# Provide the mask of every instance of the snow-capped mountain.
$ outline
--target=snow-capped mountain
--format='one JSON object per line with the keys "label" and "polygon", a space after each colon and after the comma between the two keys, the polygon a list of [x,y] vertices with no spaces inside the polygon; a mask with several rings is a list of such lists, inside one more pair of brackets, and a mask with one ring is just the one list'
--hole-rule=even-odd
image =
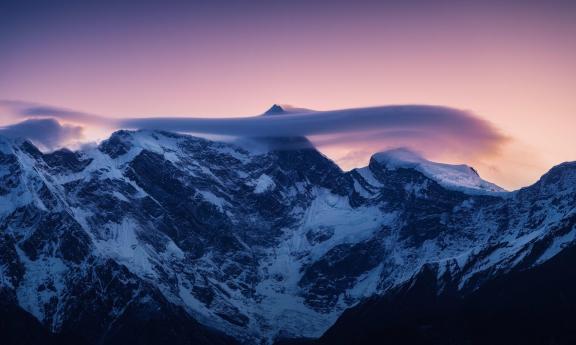
{"label": "snow-capped mountain", "polygon": [[299,145],[274,145],[272,138],[256,142],[219,142],[161,131],[118,131],[98,146],[43,153],[27,141],[0,138],[0,288],[4,308],[18,311],[41,331],[92,344],[114,344],[128,339],[140,343],[254,344],[269,344],[280,338],[319,338],[345,311],[370,297],[384,295],[414,279],[424,269],[431,269],[441,289],[474,290],[492,278],[517,270],[539,266],[574,244],[576,233],[576,163],[568,163],[555,167],[532,186],[511,193],[483,180],[470,166],[433,163],[403,149],[375,154],[367,167],[344,172],[302,138],[290,139]]}
{"label": "snow-capped mountain", "polygon": [[378,162],[390,170],[401,168],[410,168],[416,170],[445,187],[449,189],[458,190],[468,193],[488,194],[494,192],[505,192],[505,190],[494,184],[481,179],[476,170],[466,165],[454,165],[432,162],[407,149],[395,149],[375,154],[373,158]]}

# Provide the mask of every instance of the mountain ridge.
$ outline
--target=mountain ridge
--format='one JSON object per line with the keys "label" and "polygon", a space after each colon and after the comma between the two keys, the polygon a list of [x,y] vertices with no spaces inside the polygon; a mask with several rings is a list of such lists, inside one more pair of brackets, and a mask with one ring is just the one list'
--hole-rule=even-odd
{"label": "mountain ridge", "polygon": [[[517,267],[537,267],[574,243],[574,229],[560,231],[558,225],[573,216],[576,202],[576,163],[564,163],[552,169],[533,185],[516,191],[478,194],[450,188],[414,168],[403,166],[386,167],[373,158],[367,167],[346,172],[313,148],[262,150],[162,131],[119,131],[97,146],[74,152],[62,150],[44,154],[25,141],[2,142],[0,164],[0,231],[5,238],[0,283],[19,305],[56,334],[79,328],[103,343],[116,327],[130,324],[145,310],[160,308],[159,318],[170,318],[175,308],[204,325],[222,331],[244,343],[270,343],[280,337],[319,337],[347,309],[369,297],[380,295],[411,279],[425,265],[435,264],[438,276],[450,274],[458,289],[472,289]],[[115,289],[104,290],[106,277],[113,277]],[[96,314],[102,321],[100,326],[88,326]],[[134,305],[135,313],[128,313],[128,305]],[[80,316],[70,320],[70,312]]]}

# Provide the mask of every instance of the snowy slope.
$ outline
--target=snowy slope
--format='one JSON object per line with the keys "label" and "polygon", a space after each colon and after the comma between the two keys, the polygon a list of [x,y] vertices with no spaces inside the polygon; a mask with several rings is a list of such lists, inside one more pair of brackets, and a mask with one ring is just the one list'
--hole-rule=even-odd
{"label": "snowy slope", "polygon": [[509,193],[481,179],[470,167],[429,162],[403,149],[376,154],[368,167],[345,172],[311,147],[292,149],[266,149],[266,144],[225,143],[160,131],[118,131],[100,145],[77,152],[62,150],[45,155],[24,140],[0,140],[0,232],[4,239],[0,259],[0,285],[25,309],[55,333],[78,330],[103,343],[114,328],[155,311],[156,318],[180,315],[176,307],[202,323],[226,333],[247,344],[270,343],[277,337],[319,337],[346,309],[371,296],[382,293],[410,279],[426,265],[434,265],[439,277],[449,276],[462,289],[473,288],[491,276],[518,267],[538,266],[574,243],[576,231],[572,223],[576,217],[576,168],[572,162],[555,168],[532,187]]}
{"label": "snowy slope", "polygon": [[494,184],[481,179],[477,172],[472,168],[466,165],[453,165],[428,161],[421,156],[407,149],[395,149],[375,154],[372,158],[389,169],[409,168],[414,169],[420,172],[448,188],[469,192],[485,193],[496,192],[505,192],[505,190]]}

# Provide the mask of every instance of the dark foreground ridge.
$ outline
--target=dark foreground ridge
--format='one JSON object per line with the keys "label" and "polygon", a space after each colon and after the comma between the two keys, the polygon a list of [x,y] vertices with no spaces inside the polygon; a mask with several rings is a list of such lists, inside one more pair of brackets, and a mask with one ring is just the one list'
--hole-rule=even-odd
{"label": "dark foreground ridge", "polygon": [[570,248],[540,266],[525,271],[516,271],[494,278],[474,291],[462,294],[452,290],[441,290],[435,278],[435,272],[425,269],[409,282],[382,296],[372,298],[344,312],[337,322],[319,340],[285,340],[276,344],[330,345],[359,344],[373,345],[384,344],[427,345],[434,344],[468,344],[472,345],[491,344],[499,345],[518,344],[576,344],[576,331],[574,327],[576,319],[576,249]]}

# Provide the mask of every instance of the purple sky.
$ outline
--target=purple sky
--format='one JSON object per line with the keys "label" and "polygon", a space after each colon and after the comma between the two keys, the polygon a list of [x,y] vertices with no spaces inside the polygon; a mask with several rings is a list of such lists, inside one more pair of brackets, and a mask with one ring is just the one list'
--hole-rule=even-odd
{"label": "purple sky", "polygon": [[[286,103],[319,110],[398,104],[430,104],[465,109],[490,122],[511,139],[498,155],[466,162],[478,167],[483,175],[508,187],[517,187],[532,182],[551,165],[576,158],[576,138],[571,131],[576,125],[576,103],[572,95],[576,86],[576,1],[411,1],[154,1],[0,1],[0,99],[30,101],[114,117],[177,116],[239,116],[261,113],[274,103]],[[327,150],[337,159],[361,151],[383,149],[380,144],[358,147],[335,147]],[[437,159],[457,162],[463,158],[444,151]],[[363,158],[351,164],[361,164]]]}

